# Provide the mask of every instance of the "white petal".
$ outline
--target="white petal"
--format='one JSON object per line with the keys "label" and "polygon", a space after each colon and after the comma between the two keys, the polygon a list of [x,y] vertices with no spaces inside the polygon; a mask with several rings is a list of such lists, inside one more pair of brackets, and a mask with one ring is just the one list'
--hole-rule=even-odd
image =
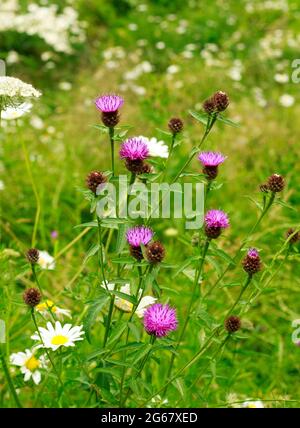
{"label": "white petal", "polygon": [[36,370],[37,371],[33,372],[32,377],[33,380],[36,385],[40,383],[41,379],[41,375],[40,371]]}

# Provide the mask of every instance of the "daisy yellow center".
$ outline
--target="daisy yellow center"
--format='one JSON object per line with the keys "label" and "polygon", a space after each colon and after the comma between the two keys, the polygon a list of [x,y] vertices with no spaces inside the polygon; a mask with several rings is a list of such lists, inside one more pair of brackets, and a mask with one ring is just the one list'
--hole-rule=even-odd
{"label": "daisy yellow center", "polygon": [[38,359],[37,359],[33,356],[31,356],[25,363],[26,368],[31,371],[33,371],[37,369],[40,365],[40,363]]}
{"label": "daisy yellow center", "polygon": [[131,312],[133,307],[133,304],[125,299],[119,298],[115,300],[115,306],[119,309],[125,312]]}
{"label": "daisy yellow center", "polygon": [[53,336],[53,338],[51,340],[51,344],[56,345],[63,345],[69,341],[68,337],[61,335],[55,335],[57,336]]}
{"label": "daisy yellow center", "polygon": [[247,407],[250,408],[255,408],[258,407],[254,404],[248,404]]}
{"label": "daisy yellow center", "polygon": [[51,310],[51,312],[55,313],[57,310],[57,308],[51,300],[47,300],[45,303],[41,303],[36,306],[36,308],[37,310],[42,312],[47,310]]}

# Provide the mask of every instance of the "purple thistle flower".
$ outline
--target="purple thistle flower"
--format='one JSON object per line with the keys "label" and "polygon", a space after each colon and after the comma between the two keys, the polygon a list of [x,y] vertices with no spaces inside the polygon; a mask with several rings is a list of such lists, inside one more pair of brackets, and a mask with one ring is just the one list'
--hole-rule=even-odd
{"label": "purple thistle flower", "polygon": [[162,337],[166,336],[170,332],[176,330],[178,323],[176,315],[176,309],[172,308],[167,304],[165,305],[158,303],[148,307],[144,314],[144,327],[146,331],[149,335],[153,335],[157,337]]}
{"label": "purple thistle flower", "polygon": [[139,247],[142,245],[146,245],[149,243],[153,236],[153,232],[151,228],[144,226],[135,226],[127,230],[126,236],[128,243],[133,247]]}
{"label": "purple thistle flower", "polygon": [[218,152],[201,152],[198,157],[199,161],[201,162],[204,167],[215,167],[223,163],[227,157],[228,156],[224,156],[222,153]]}
{"label": "purple thistle flower", "polygon": [[134,137],[126,140],[122,145],[119,153],[121,158],[124,159],[128,159],[132,161],[137,160],[142,160],[146,159],[149,155],[149,150],[147,145],[143,139],[144,138]]}
{"label": "purple thistle flower", "polygon": [[95,101],[96,107],[103,113],[113,113],[117,111],[123,104],[125,100],[121,97],[117,95],[105,95],[98,97]]}
{"label": "purple thistle flower", "polygon": [[247,253],[248,257],[254,258],[258,258],[259,256],[258,250],[255,248],[250,248]]}
{"label": "purple thistle flower", "polygon": [[228,227],[229,227],[229,220],[227,216],[223,211],[219,210],[210,210],[206,213],[205,218],[205,223],[207,227],[221,228],[224,229]]}
{"label": "purple thistle flower", "polygon": [[206,176],[208,180],[212,180],[216,178],[218,174],[218,167],[227,157],[222,154],[218,152],[201,152],[198,157],[199,161],[202,163],[203,167],[203,172]]}

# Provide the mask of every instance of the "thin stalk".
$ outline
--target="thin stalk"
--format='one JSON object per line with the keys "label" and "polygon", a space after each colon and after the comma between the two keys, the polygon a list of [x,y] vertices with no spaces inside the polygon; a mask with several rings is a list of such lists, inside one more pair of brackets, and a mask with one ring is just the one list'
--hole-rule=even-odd
{"label": "thin stalk", "polygon": [[[185,334],[186,328],[187,328],[191,313],[193,305],[196,299],[196,295],[200,277],[201,275],[205,259],[209,246],[210,242],[209,239],[207,239],[204,246],[201,261],[199,266],[196,272],[195,277],[193,288],[190,301],[188,307],[187,311],[187,315],[180,335],[178,340],[176,343],[175,348],[175,352],[172,354],[167,374],[167,378],[171,377],[172,370],[176,356],[176,352]],[[165,390],[164,395],[166,392]]]}
{"label": "thin stalk", "polygon": [[109,335],[110,328],[112,317],[114,306],[115,299],[115,295],[113,294],[111,294],[110,300],[110,304],[108,314],[106,325],[105,333],[104,337],[103,346],[105,348]]}
{"label": "thin stalk", "polygon": [[[44,298],[43,292],[37,275],[36,272],[35,268],[35,264],[32,263],[31,266],[33,277],[36,284],[41,294],[42,298]],[[50,306],[49,306],[47,302],[46,301],[46,306],[54,322],[55,321],[56,321]]]}
{"label": "thin stalk", "polygon": [[174,376],[173,376],[167,381],[163,387],[162,387],[147,399],[146,401],[142,403],[141,407],[145,407],[146,405],[152,398],[166,390],[167,387],[179,376],[187,369],[193,365],[199,359],[210,344],[212,340],[216,334],[218,329],[218,327],[216,327],[213,331],[211,335],[207,340],[205,344],[200,349],[185,365],[176,372]]}
{"label": "thin stalk", "polygon": [[102,280],[104,284],[107,291],[108,291],[107,282],[105,277],[104,264],[103,256],[102,243],[103,240],[102,231],[101,221],[97,215],[98,233],[98,247],[99,245],[98,254],[98,260],[100,267],[102,278]]}
{"label": "thin stalk", "polygon": [[172,156],[176,139],[177,134],[176,133],[172,133],[171,143],[168,157],[166,161],[165,166],[164,172],[162,176],[161,182],[163,182],[167,173],[167,171],[171,156]]}
{"label": "thin stalk", "polygon": [[109,135],[111,150],[111,161],[112,175],[114,178],[115,174],[115,170],[114,155],[114,127],[109,127]]}
{"label": "thin stalk", "polygon": [[227,313],[226,318],[231,315],[232,315],[233,311],[240,301],[244,293],[248,287],[251,282],[252,278],[252,275],[248,275],[244,284],[240,291],[240,292],[236,300],[231,307]]}
{"label": "thin stalk", "polygon": [[31,165],[26,145],[23,138],[21,138],[22,147],[27,171],[35,198],[36,202],[36,211],[32,236],[31,245],[33,247],[35,247],[38,224],[40,218],[41,206],[39,195],[35,183],[32,172]]}
{"label": "thin stalk", "polygon": [[53,361],[47,348],[46,348],[40,332],[39,329],[36,319],[34,311],[34,308],[32,308],[31,313],[32,319],[39,337],[44,348],[47,356],[50,362],[57,377],[62,387],[64,385]]}
{"label": "thin stalk", "polygon": [[[153,348],[152,348],[155,342],[156,337],[155,336],[151,336],[150,339],[150,343],[151,347],[147,353],[144,357],[142,361],[138,370],[138,371],[134,377],[134,379],[135,379],[139,378],[146,363],[151,353]],[[130,389],[128,389],[128,390],[125,397],[123,402],[121,403],[124,408],[129,395]]]}
{"label": "thin stalk", "polygon": [[[12,396],[18,408],[22,408],[24,406],[22,406],[17,394],[17,393],[10,375],[10,373],[6,363],[4,355],[2,354],[2,350],[0,346],[0,358],[2,365],[4,374],[6,379]],[[0,111],[0,115],[1,117],[1,113]]]}
{"label": "thin stalk", "polygon": [[[240,254],[240,253],[251,236],[256,230],[259,225],[269,210],[273,203],[275,198],[275,193],[272,193],[268,202],[263,210],[261,214],[258,218],[256,222],[251,229],[247,236],[242,242],[235,255],[233,259],[233,262],[237,262],[239,258]],[[207,292],[204,297],[205,299],[213,291],[222,280],[230,268],[230,267],[232,263],[229,263],[217,280]]]}

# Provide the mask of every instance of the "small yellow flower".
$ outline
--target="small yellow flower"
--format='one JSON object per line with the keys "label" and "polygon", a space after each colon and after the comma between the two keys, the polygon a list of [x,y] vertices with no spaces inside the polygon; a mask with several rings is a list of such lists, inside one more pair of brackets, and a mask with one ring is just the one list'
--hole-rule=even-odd
{"label": "small yellow flower", "polygon": [[63,309],[55,305],[54,302],[48,299],[44,302],[41,303],[36,306],[36,310],[41,313],[45,316],[50,316],[50,311],[59,317],[61,317],[65,316],[69,318],[72,318],[71,314],[71,310]]}

